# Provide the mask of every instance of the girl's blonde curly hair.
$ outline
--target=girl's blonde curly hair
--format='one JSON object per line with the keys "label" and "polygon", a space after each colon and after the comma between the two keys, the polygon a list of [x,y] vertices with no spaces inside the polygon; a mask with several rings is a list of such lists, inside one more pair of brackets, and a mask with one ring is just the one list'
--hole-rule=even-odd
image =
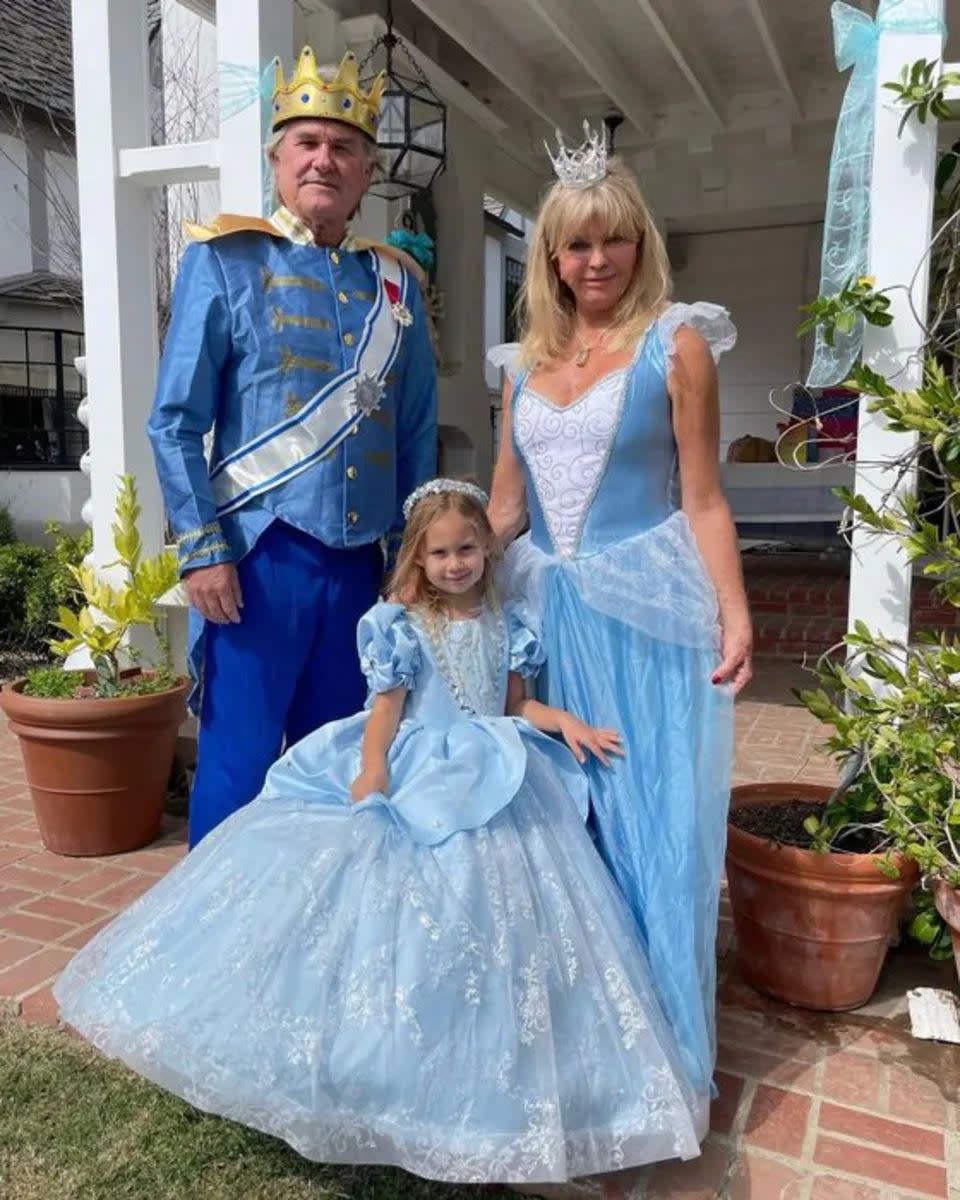
{"label": "girl's blonde curly hair", "polygon": [[388,592],[410,608],[421,611],[426,617],[437,618],[442,615],[446,600],[445,594],[430,583],[420,561],[427,531],[436,519],[449,512],[456,512],[473,525],[485,554],[484,571],[479,584],[483,601],[488,607],[499,608],[494,578],[501,555],[500,548],[482,503],[470,495],[450,491],[425,496],[416,503],[407,521],[394,569],[389,582]]}

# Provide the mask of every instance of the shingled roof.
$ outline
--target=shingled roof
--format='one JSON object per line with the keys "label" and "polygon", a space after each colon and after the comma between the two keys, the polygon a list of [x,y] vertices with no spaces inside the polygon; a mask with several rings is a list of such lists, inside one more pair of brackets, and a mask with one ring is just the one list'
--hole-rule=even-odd
{"label": "shingled roof", "polygon": [[[2,0],[0,24],[0,96],[47,111],[56,117],[73,119],[73,95],[70,0]],[[154,33],[159,23],[161,0],[147,0],[150,32]]]}
{"label": "shingled roof", "polygon": [[13,300],[30,303],[60,306],[67,304],[79,304],[83,295],[79,281],[42,270],[36,270],[28,273],[0,278],[0,299]]}

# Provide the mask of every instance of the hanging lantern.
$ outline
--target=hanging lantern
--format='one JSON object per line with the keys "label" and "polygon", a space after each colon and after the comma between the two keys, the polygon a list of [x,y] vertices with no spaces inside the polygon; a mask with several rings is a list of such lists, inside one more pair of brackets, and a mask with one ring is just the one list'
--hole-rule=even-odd
{"label": "hanging lantern", "polygon": [[[428,81],[393,29],[392,4],[387,0],[387,31],[376,40],[364,60],[365,66],[382,46],[386,55],[385,71],[386,79],[381,104],[377,139],[383,174],[368,190],[373,194],[393,201],[428,189],[445,167],[446,145],[446,107],[433,91]],[[403,55],[410,69],[398,70],[394,61],[397,50]]]}

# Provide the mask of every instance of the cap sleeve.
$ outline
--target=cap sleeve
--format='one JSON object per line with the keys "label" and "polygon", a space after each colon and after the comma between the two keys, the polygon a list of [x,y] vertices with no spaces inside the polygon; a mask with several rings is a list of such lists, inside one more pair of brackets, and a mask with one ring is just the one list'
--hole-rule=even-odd
{"label": "cap sleeve", "polygon": [[500,344],[489,348],[486,355],[488,363],[494,367],[504,369],[511,382],[515,382],[522,369],[520,359],[520,343],[513,342]]}
{"label": "cap sleeve", "polygon": [[513,604],[505,608],[508,637],[508,664],[510,670],[519,674],[526,678],[534,676],[545,661],[545,652],[533,628],[533,624],[520,604]]}
{"label": "cap sleeve", "polygon": [[678,328],[685,326],[693,329],[704,338],[716,363],[722,354],[732,349],[737,341],[737,330],[730,318],[728,310],[719,305],[706,302],[691,303],[674,303],[658,318],[657,329],[665,357],[669,359],[675,352],[675,335]]}
{"label": "cap sleeve", "polygon": [[398,604],[378,603],[363,616],[358,625],[357,642],[360,664],[371,692],[376,693],[388,692],[402,686],[411,689],[415,686],[421,663],[420,643],[403,606]]}

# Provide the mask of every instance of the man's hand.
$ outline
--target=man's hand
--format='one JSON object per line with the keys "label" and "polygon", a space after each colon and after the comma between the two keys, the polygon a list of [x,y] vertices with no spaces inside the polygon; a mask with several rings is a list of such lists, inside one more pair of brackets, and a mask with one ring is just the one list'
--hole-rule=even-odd
{"label": "man's hand", "polygon": [[231,562],[196,568],[185,573],[183,581],[190,604],[205,619],[218,624],[240,623],[243,601],[236,567]]}

